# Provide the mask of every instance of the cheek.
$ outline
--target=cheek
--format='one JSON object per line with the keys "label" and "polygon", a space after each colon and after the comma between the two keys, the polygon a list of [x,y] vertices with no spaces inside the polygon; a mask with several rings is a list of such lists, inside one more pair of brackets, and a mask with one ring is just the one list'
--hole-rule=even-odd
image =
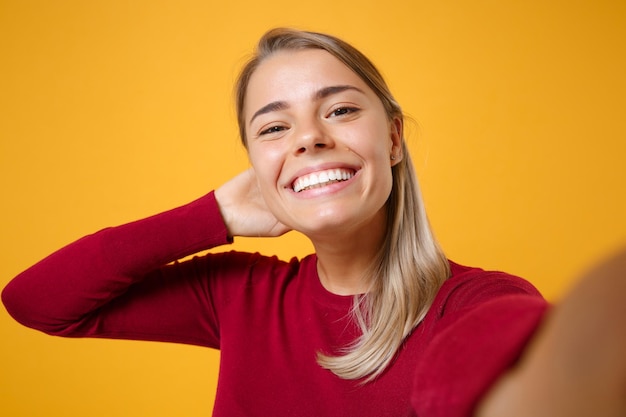
{"label": "cheek", "polygon": [[391,138],[388,124],[385,119],[381,120],[378,119],[368,120],[368,123],[364,123],[351,127],[345,131],[343,136],[347,144],[355,149],[362,149],[362,152],[367,153],[370,158],[374,158],[379,157],[383,154],[388,154],[391,147]]}
{"label": "cheek", "polygon": [[277,169],[277,165],[269,156],[269,155],[250,152],[249,157],[250,162],[256,174],[258,187],[262,197],[271,213],[279,219],[278,200],[277,195],[278,177],[281,169]]}
{"label": "cheek", "polygon": [[262,195],[267,198],[269,193],[270,194],[275,191],[280,174],[282,165],[279,153],[269,147],[265,147],[262,149],[257,147],[249,149],[248,154],[249,160],[255,172]]}

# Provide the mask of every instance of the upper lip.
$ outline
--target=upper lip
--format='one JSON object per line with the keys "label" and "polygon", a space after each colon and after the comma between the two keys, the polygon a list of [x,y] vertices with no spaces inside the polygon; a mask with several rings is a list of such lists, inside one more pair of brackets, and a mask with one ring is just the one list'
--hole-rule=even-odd
{"label": "upper lip", "polygon": [[333,169],[344,169],[351,170],[356,172],[361,168],[352,164],[337,162],[328,162],[326,163],[318,164],[311,166],[306,167],[299,170],[286,182],[285,188],[293,189],[293,185],[296,180],[300,177],[313,173]]}

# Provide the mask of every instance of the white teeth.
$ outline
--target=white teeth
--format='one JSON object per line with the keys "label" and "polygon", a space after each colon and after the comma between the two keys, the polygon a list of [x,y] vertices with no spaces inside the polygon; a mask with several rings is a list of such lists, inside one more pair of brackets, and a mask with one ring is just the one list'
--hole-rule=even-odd
{"label": "white teeth", "polygon": [[348,180],[354,176],[354,171],[343,169],[332,169],[303,176],[296,179],[293,184],[293,189],[296,193],[307,189],[316,188],[336,182]]}

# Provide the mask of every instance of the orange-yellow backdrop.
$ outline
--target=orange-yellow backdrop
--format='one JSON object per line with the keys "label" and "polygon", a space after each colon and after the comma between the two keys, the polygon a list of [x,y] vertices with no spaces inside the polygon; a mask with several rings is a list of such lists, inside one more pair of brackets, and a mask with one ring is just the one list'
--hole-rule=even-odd
{"label": "orange-yellow backdrop", "polygon": [[[245,154],[238,146],[230,89],[237,70],[257,38],[270,26],[285,25],[330,32],[353,42],[378,64],[407,113],[416,121],[409,126],[410,138],[433,226],[450,257],[464,263],[502,269],[527,277],[554,301],[571,286],[578,271],[623,243],[626,236],[626,122],[626,3],[622,0],[495,1],[403,0],[345,2],[268,0],[193,1],[117,0],[0,0],[0,187],[3,195],[0,210],[0,285],[56,248],[94,230],[141,217],[187,202],[215,187],[247,166]],[[203,348],[154,343],[51,338],[18,325],[0,308],[0,414],[4,416],[210,416],[216,382],[218,354]],[[311,248],[303,238],[292,233],[278,240],[239,240],[234,247],[288,256],[306,254]]]}

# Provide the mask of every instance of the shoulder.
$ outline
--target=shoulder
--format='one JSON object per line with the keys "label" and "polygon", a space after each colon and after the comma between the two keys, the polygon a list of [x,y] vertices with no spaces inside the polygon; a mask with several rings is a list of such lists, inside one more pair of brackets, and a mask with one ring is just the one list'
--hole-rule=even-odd
{"label": "shoulder", "polygon": [[233,250],[233,251],[214,253],[208,253],[201,258],[215,266],[219,266],[225,269],[231,268],[235,270],[243,268],[248,269],[282,269],[297,270],[310,264],[310,260],[314,255],[307,256],[301,259],[296,257],[286,260],[274,255],[266,255],[259,252],[245,252]]}
{"label": "shoulder", "polygon": [[513,332],[530,333],[538,324],[550,305],[530,282],[517,276],[499,271],[491,271],[480,268],[464,266],[451,262],[451,274],[439,290],[423,323],[424,332],[434,338],[442,333],[451,333],[458,337],[468,340],[485,337],[492,331],[502,332],[505,328]]}
{"label": "shoulder", "polygon": [[269,256],[258,253],[252,253],[236,251],[218,253],[210,253],[196,260],[197,264],[193,268],[197,270],[202,281],[200,285],[206,288],[206,293],[220,317],[241,317],[247,314],[259,314],[264,311],[268,314],[275,311],[275,307],[286,297],[295,293],[306,287],[309,277],[315,271],[314,267],[315,263],[311,261],[312,255],[302,259],[294,258],[287,261],[274,256]]}
{"label": "shoulder", "polygon": [[547,302],[531,283],[519,277],[499,271],[488,271],[478,268],[462,266],[451,262],[451,275],[441,288],[425,320],[427,344],[417,366],[414,383],[413,405],[418,414],[438,416],[471,416],[474,406],[495,380],[514,365],[539,326],[549,306]]}
{"label": "shoulder", "polygon": [[533,284],[523,278],[501,271],[486,270],[481,268],[465,266],[450,261],[451,274],[441,287],[433,303],[433,308],[437,309],[440,315],[446,314],[479,305],[497,299],[505,298],[518,299],[534,299],[544,301],[543,297]]}
{"label": "shoulder", "polygon": [[257,252],[227,251],[229,252],[210,253],[195,259],[193,267],[202,270],[204,275],[216,284],[227,286],[244,284],[249,285],[258,285],[268,281],[275,284],[282,281],[287,281],[308,271],[315,268],[314,255],[310,255],[301,259],[295,257],[288,260],[283,260],[276,256],[265,255]]}

